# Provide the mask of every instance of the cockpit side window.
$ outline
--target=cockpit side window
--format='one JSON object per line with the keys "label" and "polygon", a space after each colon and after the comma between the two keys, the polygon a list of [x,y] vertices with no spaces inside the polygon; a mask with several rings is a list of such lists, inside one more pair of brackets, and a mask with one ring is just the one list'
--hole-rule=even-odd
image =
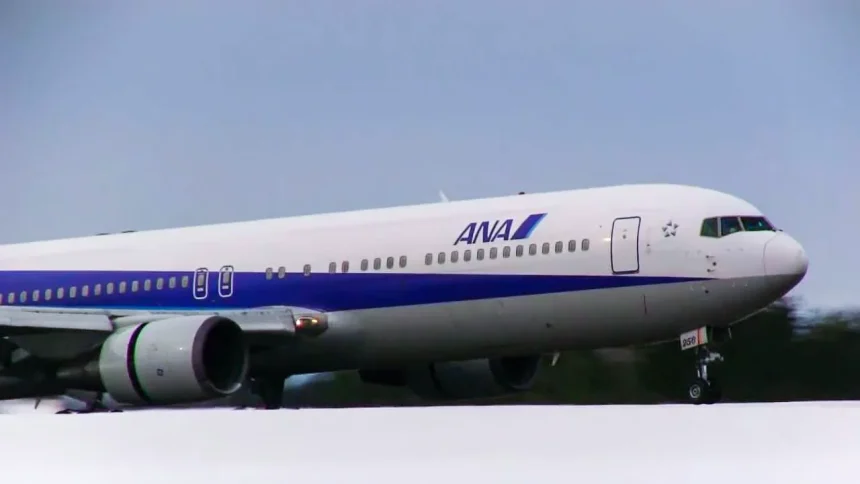
{"label": "cockpit side window", "polygon": [[713,217],[704,220],[701,228],[700,235],[707,237],[719,237],[719,228],[718,221],[717,217]]}
{"label": "cockpit side window", "polygon": [[739,217],[731,217],[720,217],[720,236],[724,236],[729,235],[733,233],[738,232],[743,230],[740,222]]}
{"label": "cockpit side window", "polygon": [[759,216],[744,216],[740,217],[744,232],[745,231],[775,231],[775,228],[769,222],[766,218]]}

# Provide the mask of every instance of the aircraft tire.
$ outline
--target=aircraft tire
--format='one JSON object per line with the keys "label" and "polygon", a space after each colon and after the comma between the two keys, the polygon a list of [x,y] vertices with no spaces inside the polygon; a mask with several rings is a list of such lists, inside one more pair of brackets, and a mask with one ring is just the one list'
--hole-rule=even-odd
{"label": "aircraft tire", "polygon": [[690,402],[691,403],[696,405],[703,404],[711,404],[717,402],[721,397],[721,392],[718,386],[713,382],[709,382],[698,377],[688,388],[688,392],[687,396]]}

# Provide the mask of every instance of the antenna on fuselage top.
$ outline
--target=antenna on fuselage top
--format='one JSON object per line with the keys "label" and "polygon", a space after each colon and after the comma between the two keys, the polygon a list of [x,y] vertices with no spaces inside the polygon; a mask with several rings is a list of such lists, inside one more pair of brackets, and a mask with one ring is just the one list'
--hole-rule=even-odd
{"label": "antenna on fuselage top", "polygon": [[438,194],[442,202],[448,202],[450,201],[446,195],[442,190],[439,190]]}

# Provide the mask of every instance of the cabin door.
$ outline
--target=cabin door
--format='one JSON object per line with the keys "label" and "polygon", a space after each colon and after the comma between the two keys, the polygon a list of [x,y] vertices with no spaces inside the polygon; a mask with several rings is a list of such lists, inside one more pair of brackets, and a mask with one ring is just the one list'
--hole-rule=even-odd
{"label": "cabin door", "polygon": [[639,237],[641,218],[639,216],[618,218],[613,221],[610,245],[612,273],[616,274],[634,274],[639,272]]}

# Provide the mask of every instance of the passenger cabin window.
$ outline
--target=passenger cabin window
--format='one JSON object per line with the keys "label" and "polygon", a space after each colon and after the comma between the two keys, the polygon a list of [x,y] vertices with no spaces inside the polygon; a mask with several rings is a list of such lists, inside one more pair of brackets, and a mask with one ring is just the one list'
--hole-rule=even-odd
{"label": "passenger cabin window", "polygon": [[431,265],[433,260],[433,254],[431,253],[427,253],[425,256],[425,265]]}
{"label": "passenger cabin window", "polygon": [[584,251],[588,251],[590,247],[590,240],[588,239],[583,239],[581,243],[581,250]]}

